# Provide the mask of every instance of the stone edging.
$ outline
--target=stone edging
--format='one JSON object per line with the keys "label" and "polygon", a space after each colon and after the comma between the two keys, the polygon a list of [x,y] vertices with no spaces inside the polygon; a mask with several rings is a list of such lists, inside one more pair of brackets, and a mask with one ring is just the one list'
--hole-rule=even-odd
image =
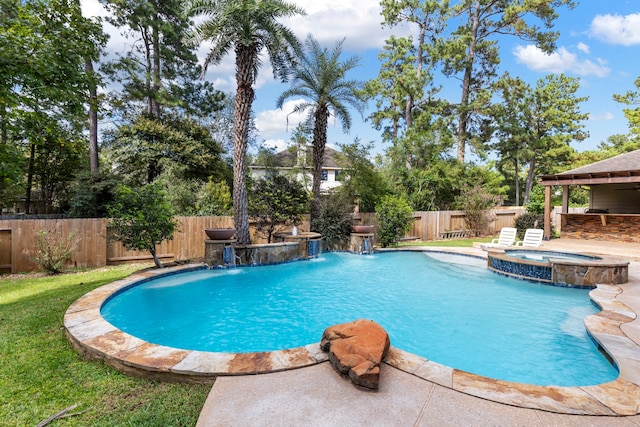
{"label": "stone edging", "polygon": [[[161,270],[150,270],[134,274],[126,278],[100,287],[82,296],[69,307],[63,319],[66,335],[78,352],[91,359],[101,360],[113,367],[126,373],[151,379],[197,383],[213,382],[217,376],[268,373],[304,367],[327,361],[329,356],[320,350],[319,342],[298,348],[269,352],[247,353],[220,353],[185,350],[152,344],[121,331],[101,317],[100,308],[112,295],[138,283],[155,277],[205,267],[199,266],[182,266]],[[493,401],[521,407],[570,414],[619,416],[640,414],[640,347],[621,330],[620,325],[636,320],[636,313],[616,298],[622,291],[619,286],[599,285],[589,295],[603,310],[584,319],[589,333],[614,358],[621,375],[614,381],[594,386],[572,387],[537,386],[491,379],[445,366],[393,347],[384,362],[389,365],[416,376],[454,390]]]}

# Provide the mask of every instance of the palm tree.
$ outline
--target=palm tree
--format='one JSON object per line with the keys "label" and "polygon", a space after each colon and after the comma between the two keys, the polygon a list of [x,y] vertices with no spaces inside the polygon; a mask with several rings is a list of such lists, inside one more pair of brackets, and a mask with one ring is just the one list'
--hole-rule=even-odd
{"label": "palm tree", "polygon": [[305,14],[304,10],[293,4],[280,0],[190,0],[186,5],[189,15],[201,16],[205,19],[196,26],[190,34],[191,41],[197,44],[205,40],[211,41],[213,45],[206,58],[204,66],[205,70],[209,64],[219,64],[223,57],[232,50],[235,54],[236,76],[235,119],[234,117],[233,190],[234,220],[238,242],[242,244],[250,244],[247,192],[245,179],[246,169],[246,156],[251,109],[254,98],[253,88],[261,63],[260,54],[265,48],[273,68],[274,76],[284,80],[288,77],[297,56],[301,50],[299,41],[290,29],[277,22],[278,18],[287,17],[299,14]]}
{"label": "palm tree", "polygon": [[300,64],[294,73],[291,87],[281,94],[277,101],[278,108],[282,108],[283,103],[287,98],[299,96],[305,100],[295,106],[293,113],[303,112],[309,110],[308,120],[313,123],[313,181],[312,186],[313,198],[311,210],[311,227],[314,228],[314,220],[318,218],[320,207],[320,187],[322,166],[327,136],[328,119],[332,115],[340,120],[344,132],[348,132],[351,126],[351,118],[348,108],[350,106],[361,112],[364,105],[359,94],[362,86],[362,82],[346,79],[346,73],[359,65],[360,57],[353,56],[341,62],[342,47],[344,40],[337,42],[335,46],[331,51],[321,48],[318,43],[312,36],[308,36],[305,43],[307,54],[300,57]]}

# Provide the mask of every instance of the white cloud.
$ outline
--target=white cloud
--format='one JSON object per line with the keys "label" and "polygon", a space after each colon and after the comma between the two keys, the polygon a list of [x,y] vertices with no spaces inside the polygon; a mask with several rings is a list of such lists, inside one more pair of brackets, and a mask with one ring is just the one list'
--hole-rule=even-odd
{"label": "white cloud", "polygon": [[[312,33],[314,37],[322,47],[332,48],[336,42],[345,38],[343,49],[347,52],[362,52],[368,49],[377,49],[382,47],[386,38],[392,33],[390,29],[381,27],[382,18],[380,14],[380,7],[378,3],[367,0],[296,0],[295,3],[306,11],[308,15],[292,17],[282,20],[282,23],[291,29],[301,41],[305,40],[308,34]],[[206,79],[213,82],[217,89],[227,92],[235,91],[235,82],[234,78],[235,66],[232,52],[218,65],[209,67],[206,74]],[[254,88],[258,89],[264,85],[274,81],[272,68],[268,59],[263,52],[262,63]],[[197,52],[202,64],[211,45],[204,43]],[[394,29],[395,34],[403,30]]]}
{"label": "white cloud", "polygon": [[608,43],[628,46],[640,44],[640,13],[636,13],[623,16],[619,15],[597,15],[593,20],[591,24],[591,32],[595,37]]}
{"label": "white cloud", "polygon": [[586,54],[589,54],[590,52],[590,47],[584,43],[580,42],[579,42],[577,46],[577,49],[582,52]]}
{"label": "white cloud", "polygon": [[[358,53],[370,49],[377,49],[383,46],[385,40],[391,33],[391,29],[381,27],[380,3],[369,0],[293,0],[308,13],[304,16],[297,16],[282,20],[283,24],[287,26],[303,41],[310,32],[323,47],[332,48],[336,42],[345,38],[344,51]],[[218,64],[209,66],[205,76],[208,81],[212,81],[217,89],[227,92],[235,92],[235,63],[232,51]],[[107,48],[107,60],[113,59],[116,53],[128,49],[127,40],[122,37],[118,28],[105,23],[105,31],[111,36]],[[254,88],[258,89],[264,85],[273,82],[273,71],[267,58],[263,54],[261,67]],[[108,13],[98,0],[81,0],[83,15],[107,17]],[[204,41],[196,52],[201,65],[210,50],[211,43]],[[397,35],[406,29],[396,27],[393,32]]]}
{"label": "white cloud", "polygon": [[574,53],[570,52],[565,48],[561,46],[555,53],[547,54],[540,49],[533,45],[517,46],[513,52],[516,58],[517,62],[523,64],[529,68],[536,71],[554,73],[561,73],[572,72],[578,75],[583,76],[594,75],[598,77],[605,77],[610,74],[610,70],[605,64],[605,60],[597,59],[597,64],[590,60],[579,60],[578,56]]}
{"label": "white cloud", "polygon": [[594,121],[609,121],[614,120],[615,117],[613,113],[609,112],[604,112],[606,113],[598,114],[589,114],[589,120]]}
{"label": "white cloud", "polygon": [[284,102],[282,109],[263,110],[258,113],[255,118],[255,125],[259,132],[261,137],[272,137],[283,133],[290,132],[297,127],[297,125],[306,119],[306,114],[291,114],[294,108],[302,100],[297,99]]}
{"label": "white cloud", "polygon": [[81,0],[81,5],[82,15],[85,17],[94,17],[98,16],[103,17],[108,16],[109,14],[101,3],[97,0]]}
{"label": "white cloud", "polygon": [[266,148],[273,149],[275,149],[275,152],[279,152],[285,150],[288,146],[287,142],[282,139],[268,139],[263,142],[262,146]]}
{"label": "white cloud", "polygon": [[[380,13],[381,9],[379,3],[368,0],[298,0],[294,2],[307,11],[307,16],[298,16],[282,21],[303,41],[310,32],[321,46],[330,48],[339,40],[346,38],[344,46],[345,50],[353,52],[361,52],[368,49],[379,48],[383,46],[385,40],[392,32],[389,28],[382,28],[381,24],[383,19]],[[398,35],[398,28],[393,33]]]}

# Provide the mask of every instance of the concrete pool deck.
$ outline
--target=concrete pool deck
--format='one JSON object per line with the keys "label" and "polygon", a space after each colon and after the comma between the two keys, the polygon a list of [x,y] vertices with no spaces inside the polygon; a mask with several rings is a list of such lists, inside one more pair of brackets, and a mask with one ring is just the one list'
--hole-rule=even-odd
{"label": "concrete pool deck", "polygon": [[[267,357],[285,364],[269,374],[237,376],[241,373],[261,372],[244,365],[244,370],[226,373],[236,376],[219,377],[216,381],[202,411],[198,425],[357,425],[366,423],[373,425],[566,425],[640,425],[640,416],[612,417],[639,413],[640,397],[640,322],[635,314],[640,311],[640,262],[632,262],[629,269],[630,283],[623,285],[598,287],[595,298],[604,310],[587,323],[592,334],[614,357],[621,371],[620,377],[614,382],[588,387],[539,387],[498,381],[458,371],[393,348],[383,367],[379,392],[367,392],[354,388],[349,381],[336,374],[320,353],[315,354],[314,345],[303,347],[317,360],[313,363],[296,364],[303,355],[296,351]],[[132,369],[138,363],[150,364],[154,372],[186,373],[185,369],[212,368],[212,361],[205,363],[191,352],[155,347],[108,327],[95,318],[96,303],[115,290],[104,289],[100,297],[80,298],[65,315],[65,325],[72,341],[80,351],[88,352],[84,344],[89,343],[101,359]],[[640,261],[640,245],[613,244],[606,253],[607,245],[597,241],[593,246],[582,245],[578,242],[556,240],[544,243],[546,250],[598,253]],[[480,249],[427,248],[483,256]],[[226,356],[216,361],[218,365],[230,365]],[[588,414],[597,416],[579,417],[565,414]],[[148,358],[152,352],[162,357]]]}

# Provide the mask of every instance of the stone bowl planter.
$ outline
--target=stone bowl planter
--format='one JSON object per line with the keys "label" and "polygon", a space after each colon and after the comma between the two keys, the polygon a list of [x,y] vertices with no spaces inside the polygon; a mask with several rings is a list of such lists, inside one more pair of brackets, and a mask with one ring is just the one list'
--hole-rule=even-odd
{"label": "stone bowl planter", "polygon": [[373,225],[351,225],[352,232],[357,233],[372,233],[373,231]]}
{"label": "stone bowl planter", "polygon": [[210,240],[230,240],[235,233],[236,229],[234,228],[205,228],[205,232],[207,236]]}

